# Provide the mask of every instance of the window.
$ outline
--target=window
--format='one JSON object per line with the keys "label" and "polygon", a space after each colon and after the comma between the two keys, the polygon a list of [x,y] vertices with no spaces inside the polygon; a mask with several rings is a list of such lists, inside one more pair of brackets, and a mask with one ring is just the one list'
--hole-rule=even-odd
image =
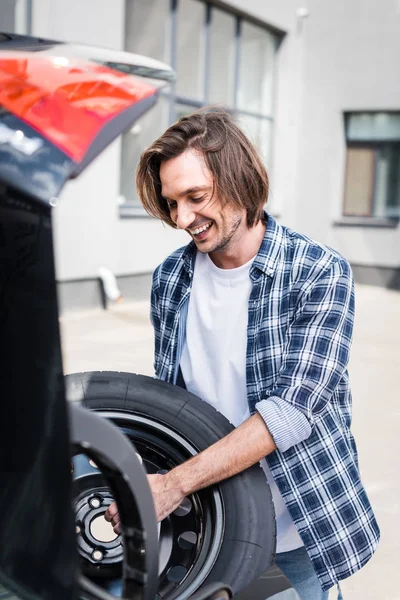
{"label": "window", "polygon": [[123,137],[122,148],[121,196],[123,202],[138,207],[133,212],[128,210],[124,214],[137,214],[140,204],[135,192],[135,172],[141,152],[163,132],[169,124],[201,107],[209,105],[222,105],[232,113],[236,121],[257,147],[264,162],[268,165],[270,157],[271,137],[273,118],[273,91],[275,58],[278,36],[267,29],[233,13],[216,7],[204,0],[126,0],[126,50],[145,55],[168,63],[176,70],[177,81],[161,98],[161,106],[156,106]]}
{"label": "window", "polygon": [[265,119],[259,117],[242,114],[238,114],[236,117],[236,122],[243,131],[255,145],[265,165],[268,165],[270,153],[271,137],[271,120]]}
{"label": "window", "polygon": [[121,175],[120,192],[125,202],[136,204],[139,208],[140,204],[136,192],[136,171],[142,152],[156,140],[168,126],[168,114],[169,106],[166,98],[160,97],[158,101],[142,118],[138,120],[128,132],[124,134],[122,138],[121,155]]}
{"label": "window", "polygon": [[203,33],[206,7],[204,3],[197,0],[184,0],[179,3],[177,13],[177,28],[176,32],[177,54],[176,68],[177,74],[177,82],[176,89],[177,95],[198,100],[203,100],[204,82],[204,61],[205,57],[204,44],[205,41]]}
{"label": "window", "polygon": [[[125,50],[168,63],[170,62],[170,0],[127,0],[126,5],[125,36]],[[158,102],[140,119],[136,122],[132,128],[122,136],[121,147],[121,161],[120,192],[122,203],[135,206],[144,213],[136,193],[135,173],[141,154],[166,128],[169,122],[169,106],[168,99],[161,96]]]}
{"label": "window", "polygon": [[235,63],[236,41],[236,20],[234,16],[217,9],[213,9],[210,33],[209,74],[208,100],[210,104],[216,104],[221,103],[230,106],[234,106],[235,96]]}
{"label": "window", "polygon": [[239,110],[247,111],[261,115],[269,116],[272,112],[272,85],[275,51],[275,36],[266,30],[249,23],[243,22],[241,29],[241,38],[239,68],[238,97],[237,105]]}
{"label": "window", "polygon": [[400,113],[390,113],[377,112],[373,113],[352,113],[345,116],[347,151],[344,204],[344,216],[360,216],[382,218],[400,217]]}

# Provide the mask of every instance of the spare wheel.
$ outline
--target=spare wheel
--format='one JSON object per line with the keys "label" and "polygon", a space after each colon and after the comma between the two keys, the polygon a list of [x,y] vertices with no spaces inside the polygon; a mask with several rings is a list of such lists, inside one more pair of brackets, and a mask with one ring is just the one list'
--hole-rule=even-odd
{"label": "spare wheel", "polygon": [[[256,578],[273,563],[276,540],[275,519],[272,496],[263,471],[258,464],[243,472],[214,486],[200,491],[186,498],[178,509],[161,523],[158,598],[173,600],[185,600],[204,584],[221,581],[231,586],[235,594]],[[231,431],[233,427],[226,418],[207,403],[182,388],[142,375],[117,372],[88,372],[66,375],[67,400],[75,401],[113,421],[134,444],[148,473],[166,472],[208,447]],[[101,475],[90,461],[82,457],[75,457],[78,461],[75,471],[76,495],[81,497],[92,488],[104,496],[105,509],[110,500]],[[104,541],[103,559],[96,567],[98,575],[106,574],[102,585],[117,596],[119,583],[118,568],[122,559],[122,550],[118,553],[119,539],[112,541],[112,560],[107,561],[107,541]]]}

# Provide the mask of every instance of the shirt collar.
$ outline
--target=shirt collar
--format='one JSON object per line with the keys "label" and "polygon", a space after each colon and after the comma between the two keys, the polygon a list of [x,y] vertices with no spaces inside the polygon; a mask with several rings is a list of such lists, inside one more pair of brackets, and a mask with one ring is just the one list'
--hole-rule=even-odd
{"label": "shirt collar", "polygon": [[184,269],[188,272],[191,279],[194,271],[194,265],[196,253],[196,246],[193,239],[185,248],[181,257],[183,264]]}
{"label": "shirt collar", "polygon": [[259,250],[255,258],[252,266],[252,270],[257,269],[268,276],[273,276],[274,273],[279,262],[280,256],[284,243],[283,229],[271,215],[264,213],[264,219],[266,222],[266,230]]}

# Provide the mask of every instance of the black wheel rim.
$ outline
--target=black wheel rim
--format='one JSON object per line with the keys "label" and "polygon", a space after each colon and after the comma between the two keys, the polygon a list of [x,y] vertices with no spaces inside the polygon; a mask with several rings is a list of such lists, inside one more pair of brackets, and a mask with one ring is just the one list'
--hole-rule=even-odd
{"label": "black wheel rim", "polygon": [[[224,533],[224,511],[222,499],[218,487],[212,487],[186,498],[178,509],[160,524],[160,560],[158,593],[155,599],[182,600],[195,592],[206,579],[216,561]],[[122,554],[121,537],[105,543],[94,538],[90,528],[96,518],[104,512],[111,500],[109,491],[101,474],[87,458],[81,455],[74,458],[74,480],[78,547],[84,572],[97,583],[116,596],[120,596],[122,588],[121,574]],[[138,415],[131,412],[101,410],[96,412],[113,421],[128,438],[134,443],[148,473],[166,472],[197,453],[198,449],[178,432],[167,425],[144,415]]]}

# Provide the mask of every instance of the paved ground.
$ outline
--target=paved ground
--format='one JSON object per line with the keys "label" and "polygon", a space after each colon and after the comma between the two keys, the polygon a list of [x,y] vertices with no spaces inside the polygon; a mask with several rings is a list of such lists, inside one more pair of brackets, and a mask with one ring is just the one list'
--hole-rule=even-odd
{"label": "paved ground", "polygon": [[[398,570],[400,566],[400,465],[400,409],[398,387],[400,372],[400,293],[379,288],[359,285],[357,289],[357,313],[352,358],[350,368],[354,399],[353,431],[358,445],[362,477],[377,515],[382,534],[381,544],[376,554],[364,569],[342,584],[344,600],[400,600],[400,586],[398,580]],[[93,370],[114,370],[135,372],[152,375],[152,334],[147,303],[122,303],[106,311],[95,310],[78,313],[65,314],[61,319],[64,365],[65,373]],[[336,596],[331,592],[330,600]]]}

